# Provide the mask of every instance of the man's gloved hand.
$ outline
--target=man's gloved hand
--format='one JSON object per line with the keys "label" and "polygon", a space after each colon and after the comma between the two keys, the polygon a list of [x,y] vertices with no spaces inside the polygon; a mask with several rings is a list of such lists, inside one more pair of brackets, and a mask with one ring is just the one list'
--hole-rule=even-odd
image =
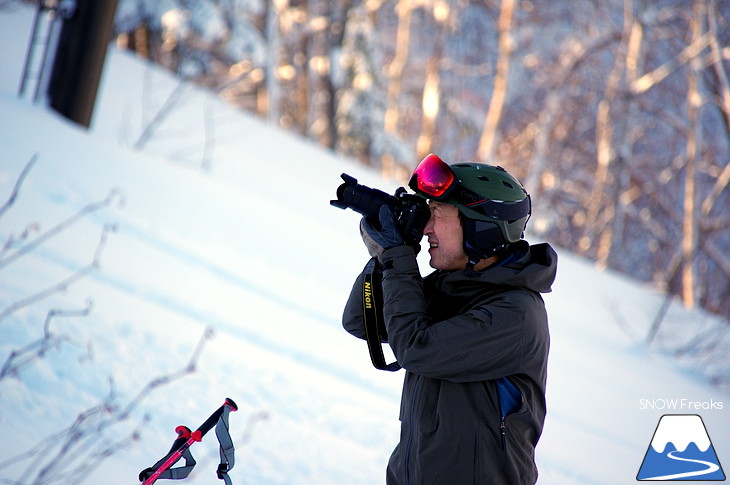
{"label": "man's gloved hand", "polygon": [[381,228],[380,230],[375,229],[365,217],[362,218],[360,225],[360,233],[371,257],[375,257],[379,258],[384,251],[393,247],[403,245],[404,241],[397,228],[394,217],[390,209],[387,205],[382,205],[379,210],[379,221]]}

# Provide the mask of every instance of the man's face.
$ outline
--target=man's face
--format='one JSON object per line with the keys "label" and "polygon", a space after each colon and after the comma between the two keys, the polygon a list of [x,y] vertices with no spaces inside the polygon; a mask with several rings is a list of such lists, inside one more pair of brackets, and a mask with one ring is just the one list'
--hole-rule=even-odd
{"label": "man's face", "polygon": [[430,201],[429,205],[431,212],[431,216],[423,231],[424,235],[428,237],[430,261],[430,266],[436,269],[445,270],[452,270],[463,269],[469,260],[463,248],[463,233],[457,207],[453,205]]}

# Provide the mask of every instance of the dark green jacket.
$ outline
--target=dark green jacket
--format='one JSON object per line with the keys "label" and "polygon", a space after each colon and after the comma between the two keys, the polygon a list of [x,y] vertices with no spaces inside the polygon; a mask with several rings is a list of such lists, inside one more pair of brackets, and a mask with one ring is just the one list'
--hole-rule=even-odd
{"label": "dark green jacket", "polygon": [[[549,333],[546,311],[540,293],[549,292],[556,273],[557,255],[547,243],[531,246],[522,241],[518,259],[514,262],[488,268],[478,276],[467,276],[461,271],[436,271],[425,278],[420,276],[413,250],[406,246],[393,248],[383,253],[383,310],[389,343],[398,362],[406,370],[400,410],[401,430],[400,442],[391,456],[387,470],[387,485],[428,485],[445,484],[516,485],[533,484],[538,480],[533,451],[541,433],[546,413],[545,394]],[[343,320],[344,329],[363,339],[361,274],[346,305]],[[503,378],[519,391],[517,409],[504,418],[500,407],[500,392],[504,393]]]}

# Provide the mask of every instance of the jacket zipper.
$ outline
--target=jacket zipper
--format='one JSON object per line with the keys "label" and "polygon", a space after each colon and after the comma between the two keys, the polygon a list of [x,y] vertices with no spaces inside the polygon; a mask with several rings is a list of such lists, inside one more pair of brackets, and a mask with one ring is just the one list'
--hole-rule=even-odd
{"label": "jacket zipper", "polygon": [[[496,385],[498,406],[500,417],[500,425],[499,423],[501,447],[503,451],[506,451],[507,443],[507,437],[506,420],[508,416],[517,411],[520,406],[517,406],[517,402],[512,401],[517,399],[513,392],[511,392],[507,387],[508,384],[519,393],[520,401],[524,399],[521,393],[507,377],[496,379]],[[502,392],[506,392],[513,399],[506,400],[502,400]],[[503,404],[504,402],[509,406],[506,410]]]}
{"label": "jacket zipper", "polygon": [[500,433],[502,450],[506,452],[506,416],[502,416],[504,417],[501,417],[500,426]]}
{"label": "jacket zipper", "polygon": [[413,440],[415,421],[415,409],[416,399],[418,394],[421,377],[420,375],[416,375],[416,380],[410,405],[409,428],[409,433],[406,448],[406,453],[404,461],[405,483],[406,485],[410,485],[410,465],[411,451]]}

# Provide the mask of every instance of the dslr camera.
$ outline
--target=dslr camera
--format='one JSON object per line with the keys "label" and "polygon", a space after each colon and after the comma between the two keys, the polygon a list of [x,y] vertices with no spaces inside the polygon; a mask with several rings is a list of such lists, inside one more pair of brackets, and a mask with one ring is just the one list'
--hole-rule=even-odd
{"label": "dslr camera", "polygon": [[355,178],[343,172],[341,176],[344,182],[339,186],[336,193],[337,199],[331,200],[330,204],[341,209],[351,209],[365,216],[373,227],[380,230],[379,215],[380,208],[386,204],[393,213],[397,228],[405,243],[411,246],[418,247],[423,235],[423,230],[430,217],[430,210],[425,199],[416,195],[407,193],[405,187],[400,187],[396,190],[395,195],[390,195],[382,191],[358,184]]}

